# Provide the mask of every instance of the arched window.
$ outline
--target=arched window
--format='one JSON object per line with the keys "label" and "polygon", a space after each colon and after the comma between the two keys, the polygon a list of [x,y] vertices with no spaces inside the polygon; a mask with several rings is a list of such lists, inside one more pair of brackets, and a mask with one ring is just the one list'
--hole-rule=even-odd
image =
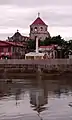
{"label": "arched window", "polygon": [[40,28],[42,32],[43,28],[43,27]]}
{"label": "arched window", "polygon": [[46,26],[45,31],[47,31],[47,27]]}
{"label": "arched window", "polygon": [[37,31],[37,27],[35,27],[34,30]]}
{"label": "arched window", "polygon": [[31,31],[33,31],[33,28],[31,28]]}

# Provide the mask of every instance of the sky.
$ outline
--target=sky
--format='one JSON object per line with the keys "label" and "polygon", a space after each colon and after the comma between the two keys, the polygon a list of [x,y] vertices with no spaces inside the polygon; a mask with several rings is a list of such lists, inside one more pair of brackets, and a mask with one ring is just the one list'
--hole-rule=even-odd
{"label": "sky", "polygon": [[38,14],[39,11],[40,15],[40,16],[45,23],[48,24],[48,30],[52,36],[60,35],[67,40],[72,38],[72,0],[0,0],[0,39],[3,40],[7,39],[8,36],[12,36],[17,30],[18,29],[21,34],[22,32],[22,35],[29,36],[29,27],[32,22],[37,18]]}

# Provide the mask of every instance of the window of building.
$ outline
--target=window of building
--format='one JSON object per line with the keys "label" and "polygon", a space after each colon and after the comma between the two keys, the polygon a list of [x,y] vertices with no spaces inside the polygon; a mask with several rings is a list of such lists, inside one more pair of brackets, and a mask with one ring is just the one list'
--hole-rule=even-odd
{"label": "window of building", "polygon": [[34,30],[37,31],[37,27],[35,27]]}
{"label": "window of building", "polygon": [[40,28],[42,32],[43,28],[43,27]]}
{"label": "window of building", "polygon": [[3,52],[3,48],[1,46],[0,51],[1,52]]}
{"label": "window of building", "polygon": [[45,31],[47,31],[47,27],[46,26]]}
{"label": "window of building", "polygon": [[33,28],[31,28],[31,31],[33,31]]}
{"label": "window of building", "polygon": [[10,46],[8,49],[8,52],[12,51],[11,50]]}

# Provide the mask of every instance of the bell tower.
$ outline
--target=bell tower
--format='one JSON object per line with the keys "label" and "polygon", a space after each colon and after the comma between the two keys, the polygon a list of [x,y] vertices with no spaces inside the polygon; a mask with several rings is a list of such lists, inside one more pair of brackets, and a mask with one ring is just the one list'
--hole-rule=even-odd
{"label": "bell tower", "polygon": [[41,41],[45,40],[46,37],[50,37],[50,35],[48,31],[47,32],[48,25],[46,25],[44,21],[40,18],[40,13],[38,13],[38,17],[37,18],[30,26],[30,38],[34,40],[35,40],[36,37],[38,37],[38,39],[43,40]]}

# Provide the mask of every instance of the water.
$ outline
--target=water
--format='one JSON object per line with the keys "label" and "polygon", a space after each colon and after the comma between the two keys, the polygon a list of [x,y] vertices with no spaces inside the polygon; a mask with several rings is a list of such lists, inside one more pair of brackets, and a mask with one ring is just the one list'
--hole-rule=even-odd
{"label": "water", "polygon": [[42,120],[72,120],[72,86],[72,82],[71,77],[62,77],[64,78],[59,77],[57,78],[46,78],[40,79],[42,78],[24,79],[13,79],[13,83],[9,82],[2,82],[2,80],[1,79],[0,86],[0,120]]}

